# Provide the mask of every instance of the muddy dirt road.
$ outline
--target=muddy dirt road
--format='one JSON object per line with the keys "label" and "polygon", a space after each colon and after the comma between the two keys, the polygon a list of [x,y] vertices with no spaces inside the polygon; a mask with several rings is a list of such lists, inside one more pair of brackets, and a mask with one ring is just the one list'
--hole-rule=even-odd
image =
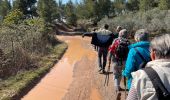
{"label": "muddy dirt road", "polygon": [[112,79],[112,75],[111,73],[109,81],[109,86],[104,86],[104,81],[105,75],[101,74],[99,74],[97,67],[97,54],[94,50],[90,43],[90,37],[81,38],[80,36],[73,36],[75,37],[69,36],[58,36],[59,39],[65,41],[68,45],[68,49],[62,58],[54,67],[37,85],[27,94],[21,99],[24,100],[115,100],[115,96]]}

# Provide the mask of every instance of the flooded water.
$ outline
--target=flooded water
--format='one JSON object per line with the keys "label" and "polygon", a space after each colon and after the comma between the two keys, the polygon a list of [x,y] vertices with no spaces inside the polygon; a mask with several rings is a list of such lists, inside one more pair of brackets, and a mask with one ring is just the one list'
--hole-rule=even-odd
{"label": "flooded water", "polygon": [[[72,36],[59,36],[58,38],[61,40],[65,41],[68,45],[68,49],[62,58],[47,75],[31,90],[27,95],[22,98],[22,100],[61,100],[68,91],[69,87],[73,80],[73,70],[76,62],[80,61],[83,57],[88,57],[88,59],[93,60],[96,56],[92,49],[93,49],[90,44],[90,39],[89,37],[85,38],[82,39],[80,36],[70,37]],[[100,96],[96,89],[93,89],[91,94],[92,96],[92,98],[90,97],[91,100],[99,100]]]}

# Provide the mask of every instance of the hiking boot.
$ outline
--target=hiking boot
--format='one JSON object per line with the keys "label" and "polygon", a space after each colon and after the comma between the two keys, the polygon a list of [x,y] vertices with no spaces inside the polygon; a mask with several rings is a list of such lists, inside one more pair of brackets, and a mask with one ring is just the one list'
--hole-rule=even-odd
{"label": "hiking boot", "polygon": [[115,86],[115,88],[116,92],[123,91],[125,90],[123,89],[119,86]]}
{"label": "hiking boot", "polygon": [[103,68],[102,73],[106,73],[106,72]]}
{"label": "hiking boot", "polygon": [[98,71],[99,72],[103,71],[102,70],[101,67]]}

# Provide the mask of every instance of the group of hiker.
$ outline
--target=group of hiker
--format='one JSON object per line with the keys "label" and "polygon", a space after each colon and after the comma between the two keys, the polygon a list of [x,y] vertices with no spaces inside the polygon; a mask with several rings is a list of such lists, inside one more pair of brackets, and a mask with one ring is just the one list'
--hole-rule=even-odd
{"label": "group of hiker", "polygon": [[[105,68],[107,64],[107,62],[113,66],[113,72],[114,88],[116,92],[122,91],[127,89],[129,91],[128,95],[126,99],[129,100],[170,100],[170,45],[170,36],[169,34],[165,34],[161,36],[157,37],[155,37],[150,43],[149,38],[149,34],[150,34],[147,30],[143,29],[141,29],[137,30],[134,36],[135,43],[131,43],[129,37],[130,35],[126,29],[124,29],[120,26],[116,27],[116,32],[113,32],[109,31],[109,25],[105,24],[103,28],[97,30],[95,29],[92,34],[92,39],[91,43],[97,48],[98,56],[98,62],[99,72],[106,73],[107,73]],[[122,77],[125,77],[127,81],[127,87],[124,88],[126,89],[121,88],[120,84]]]}

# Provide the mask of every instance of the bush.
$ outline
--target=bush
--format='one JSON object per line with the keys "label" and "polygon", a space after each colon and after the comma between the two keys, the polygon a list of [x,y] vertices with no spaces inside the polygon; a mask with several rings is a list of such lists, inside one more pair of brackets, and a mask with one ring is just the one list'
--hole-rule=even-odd
{"label": "bush", "polygon": [[21,20],[22,18],[23,20],[23,16],[24,16],[22,12],[19,10],[17,9],[12,11],[6,16],[5,17],[5,18],[3,22],[5,25],[18,24]]}
{"label": "bush", "polygon": [[46,27],[42,19],[38,18],[34,19],[28,19],[21,23],[16,25],[17,24],[13,24],[6,26],[7,25],[0,26],[0,58],[2,58],[0,61],[0,78],[9,77],[7,76],[13,75],[23,70],[27,70],[31,69],[36,68],[37,64],[37,61],[40,60],[41,56],[46,55],[51,47],[52,47],[57,43],[53,33],[52,30],[46,30]]}
{"label": "bush", "polygon": [[110,30],[115,31],[117,25],[118,27],[118,25],[128,30],[133,34],[136,30],[141,29],[141,28],[148,29],[148,31],[153,32],[159,33],[166,32],[170,32],[170,19],[169,21],[170,15],[170,10],[159,10],[157,7],[156,9],[150,10],[146,12],[130,13],[126,15],[116,17],[112,19],[105,18],[103,19],[98,23],[101,28],[105,23],[106,23],[110,25]]}

